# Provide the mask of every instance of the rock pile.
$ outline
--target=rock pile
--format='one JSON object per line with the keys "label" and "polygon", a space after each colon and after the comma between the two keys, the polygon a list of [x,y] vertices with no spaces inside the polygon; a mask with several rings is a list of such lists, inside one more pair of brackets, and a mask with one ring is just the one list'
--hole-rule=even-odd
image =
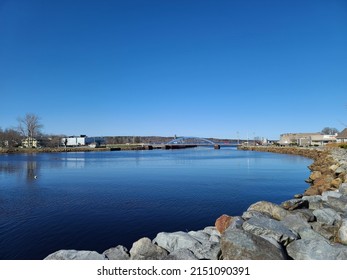
{"label": "rock pile", "polygon": [[216,260],[223,259],[227,260],[236,259],[256,260],[305,259],[324,260],[347,259],[347,150],[337,149],[326,153],[320,153],[313,164],[309,167],[312,171],[309,180],[311,187],[302,195],[295,195],[295,198],[284,202],[280,205],[265,201],[257,202],[251,205],[243,215],[234,217],[223,215],[217,219],[215,226],[207,227],[202,230],[186,232],[160,233],[152,240],[145,237],[135,242],[129,252],[124,246],[118,246],[107,250],[101,254],[91,251],[60,250],[50,255],[45,259],[85,259],[118,260],[192,260],[201,259]]}

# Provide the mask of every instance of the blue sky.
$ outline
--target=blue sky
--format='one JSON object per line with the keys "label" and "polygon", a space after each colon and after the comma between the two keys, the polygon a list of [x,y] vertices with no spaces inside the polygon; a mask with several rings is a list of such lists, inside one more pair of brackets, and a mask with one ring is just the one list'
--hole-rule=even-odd
{"label": "blue sky", "polygon": [[249,0],[209,1],[205,0],[165,1],[116,0],[88,1],[0,0],[0,128],[16,127],[18,118],[28,112],[40,116],[45,133],[101,135],[153,135],[170,136],[175,134],[187,136],[241,138],[258,136],[277,139],[282,132],[317,132],[327,125],[342,130],[347,122],[347,0],[297,0],[269,1]]}

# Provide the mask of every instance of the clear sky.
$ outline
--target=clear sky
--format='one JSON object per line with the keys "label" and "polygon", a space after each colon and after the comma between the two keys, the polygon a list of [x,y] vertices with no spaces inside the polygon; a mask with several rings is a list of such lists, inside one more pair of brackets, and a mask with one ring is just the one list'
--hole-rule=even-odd
{"label": "clear sky", "polygon": [[277,139],[282,132],[317,132],[327,125],[342,130],[347,122],[347,0],[341,0],[231,0],[225,1],[219,0],[100,0],[90,1],[50,0],[0,0],[0,128],[17,127],[17,118],[28,113],[35,113],[41,118],[45,133],[76,135],[153,135],[168,136],[175,135],[209,137],[244,138],[257,136]]}

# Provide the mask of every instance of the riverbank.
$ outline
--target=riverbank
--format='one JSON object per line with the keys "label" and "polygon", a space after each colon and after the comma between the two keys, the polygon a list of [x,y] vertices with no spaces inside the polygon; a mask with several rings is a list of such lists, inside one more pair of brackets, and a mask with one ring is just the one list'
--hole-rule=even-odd
{"label": "riverbank", "polygon": [[160,144],[156,145],[136,144],[128,144],[130,145],[123,144],[118,145],[109,145],[105,147],[92,148],[87,146],[75,147],[70,147],[40,148],[0,148],[0,154],[11,154],[24,153],[28,154],[39,153],[51,153],[74,152],[95,152],[116,151],[131,151],[160,149],[166,149],[164,150],[173,149],[177,149],[194,148],[198,146],[194,145],[174,145]]}
{"label": "riverbank", "polygon": [[223,215],[216,220],[215,226],[210,226],[198,231],[166,233],[168,232],[161,232],[152,240],[146,237],[134,242],[130,250],[121,245],[116,246],[101,253],[93,251],[60,250],[50,255],[45,259],[91,259],[114,260],[173,260],[208,259],[212,260],[225,259],[325,259],[347,259],[347,151],[343,149],[320,150],[314,149],[277,148],[274,150],[267,147],[247,147],[253,150],[293,154],[314,158],[314,163],[309,166],[311,174],[307,180],[311,185],[303,194],[296,194],[294,198],[279,205],[265,201],[255,202],[240,216]]}

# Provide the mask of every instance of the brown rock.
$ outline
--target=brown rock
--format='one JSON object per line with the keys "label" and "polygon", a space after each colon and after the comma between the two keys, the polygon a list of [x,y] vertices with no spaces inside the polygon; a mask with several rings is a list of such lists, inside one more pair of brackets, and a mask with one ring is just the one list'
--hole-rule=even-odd
{"label": "brown rock", "polygon": [[313,171],[309,177],[310,179],[314,181],[321,177],[322,175],[323,174],[319,171]]}
{"label": "brown rock", "polygon": [[309,187],[305,192],[304,195],[305,196],[319,195],[320,193],[319,189],[316,187],[314,186]]}
{"label": "brown rock", "polygon": [[233,217],[232,217],[228,215],[224,214],[218,218],[215,223],[215,226],[218,231],[222,234],[230,225],[232,223]]}
{"label": "brown rock", "polygon": [[260,201],[251,205],[247,210],[247,211],[251,211],[252,210],[267,214],[269,214],[272,218],[277,220],[281,220],[290,213],[288,211],[281,207],[273,203],[265,201]]}
{"label": "brown rock", "polygon": [[337,178],[331,181],[331,186],[333,186],[335,188],[339,188],[339,187],[342,183],[342,182],[341,178]]}

